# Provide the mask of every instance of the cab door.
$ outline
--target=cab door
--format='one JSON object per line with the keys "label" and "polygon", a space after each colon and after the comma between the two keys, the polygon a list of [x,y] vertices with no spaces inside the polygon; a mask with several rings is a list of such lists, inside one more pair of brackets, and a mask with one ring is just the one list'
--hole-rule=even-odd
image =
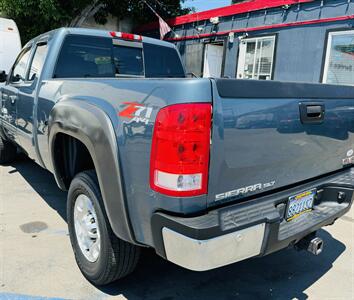
{"label": "cab door", "polygon": [[19,144],[21,143],[18,138],[17,129],[17,113],[18,89],[24,84],[29,60],[31,51],[31,47],[26,47],[28,48],[23,49],[16,60],[14,65],[11,70],[7,83],[1,89],[1,98],[2,104],[0,116],[6,136]]}
{"label": "cab door", "polygon": [[39,79],[47,53],[47,41],[42,41],[33,46],[33,53],[29,65],[27,75],[24,82],[18,89],[17,122],[17,131],[20,143],[22,147],[32,159],[37,160],[37,156],[35,144],[37,121],[36,115],[37,115],[36,105],[37,93],[37,86],[39,89]]}

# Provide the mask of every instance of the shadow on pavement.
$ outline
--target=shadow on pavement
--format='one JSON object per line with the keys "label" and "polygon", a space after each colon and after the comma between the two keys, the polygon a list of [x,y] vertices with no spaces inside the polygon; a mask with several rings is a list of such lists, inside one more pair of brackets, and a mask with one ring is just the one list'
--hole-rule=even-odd
{"label": "shadow on pavement", "polygon": [[19,172],[21,175],[32,187],[43,199],[51,208],[58,212],[62,219],[66,221],[66,192],[61,191],[58,187],[52,174],[24,156],[19,156],[18,160],[10,165],[15,169],[9,172],[11,174],[17,172]]}
{"label": "shadow on pavement", "polygon": [[[305,252],[298,252],[292,249],[284,250],[260,259],[252,259],[211,271],[199,273],[186,270],[166,261],[159,257],[151,250],[144,251],[137,269],[131,276],[105,287],[97,287],[104,293],[110,295],[122,295],[128,299],[158,299],[162,300],[183,299],[291,299],[296,298],[300,300],[308,298],[304,291],[330,270],[334,261],[345,251],[345,245],[335,239],[326,230],[319,230],[319,236],[325,241],[324,253],[317,257]],[[19,172],[51,208],[57,211],[60,216],[65,220],[66,193],[59,190],[52,175],[32,162],[24,159],[13,164],[15,170],[8,173]]]}
{"label": "shadow on pavement", "polygon": [[298,252],[292,249],[285,250],[262,258],[252,259],[211,271],[200,273],[189,271],[172,264],[155,255],[153,251],[145,251],[136,272],[129,277],[107,287],[101,288],[103,292],[112,295],[122,294],[128,299],[161,299],[165,300],[180,299],[288,299],[308,299],[304,291],[331,269],[333,263],[345,250],[345,245],[336,240],[326,230],[319,230],[319,236],[324,240],[325,246],[324,252],[316,257],[306,252]]}

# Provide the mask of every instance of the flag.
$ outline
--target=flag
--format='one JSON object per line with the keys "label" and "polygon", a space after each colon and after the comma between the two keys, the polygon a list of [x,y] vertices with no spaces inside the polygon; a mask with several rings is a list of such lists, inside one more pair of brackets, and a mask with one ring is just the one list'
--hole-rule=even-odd
{"label": "flag", "polygon": [[162,41],[167,33],[172,31],[172,29],[170,27],[157,12],[153,9],[151,5],[148,4],[146,0],[143,0],[143,1],[150,9],[156,16],[159,20],[160,34],[160,38]]}
{"label": "flag", "polygon": [[158,15],[159,20],[160,34],[160,38],[162,41],[167,33],[172,31],[172,30],[168,24],[159,16]]}

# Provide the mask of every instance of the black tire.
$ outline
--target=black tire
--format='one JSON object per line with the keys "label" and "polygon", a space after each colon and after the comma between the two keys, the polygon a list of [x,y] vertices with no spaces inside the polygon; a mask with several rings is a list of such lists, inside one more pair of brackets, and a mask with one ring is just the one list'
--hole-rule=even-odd
{"label": "black tire", "polygon": [[0,164],[4,164],[12,162],[16,157],[17,153],[17,147],[12,143],[8,141],[4,140],[0,137]]}
{"label": "black tire", "polygon": [[[105,285],[117,280],[126,276],[134,270],[140,256],[140,247],[128,243],[118,238],[113,232],[110,226],[105,210],[96,174],[94,171],[85,171],[77,175],[72,182],[68,194],[67,209],[68,225],[71,243],[78,266],[85,277],[91,282],[96,285]],[[100,235],[100,253],[98,259],[94,262],[90,262],[84,255],[79,246],[76,235],[74,224],[74,213],[75,201],[80,194],[83,194],[90,198],[96,212]]]}

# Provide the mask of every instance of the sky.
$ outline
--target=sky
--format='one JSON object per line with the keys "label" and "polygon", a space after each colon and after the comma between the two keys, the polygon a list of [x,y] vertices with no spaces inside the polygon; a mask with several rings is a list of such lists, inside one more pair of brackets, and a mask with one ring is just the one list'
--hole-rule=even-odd
{"label": "sky", "polygon": [[183,6],[189,6],[195,7],[197,12],[220,7],[227,6],[231,4],[231,0],[186,0]]}

